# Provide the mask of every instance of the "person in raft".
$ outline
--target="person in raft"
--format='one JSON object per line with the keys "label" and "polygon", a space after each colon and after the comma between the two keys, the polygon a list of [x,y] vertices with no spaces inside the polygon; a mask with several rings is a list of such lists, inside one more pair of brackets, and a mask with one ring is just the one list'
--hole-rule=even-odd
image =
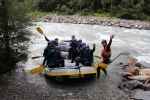
{"label": "person in raft", "polygon": [[111,34],[110,39],[108,43],[107,42],[106,40],[102,40],[101,44],[102,44],[103,47],[101,51],[101,60],[102,58],[101,64],[98,65],[97,72],[97,78],[101,77],[100,76],[100,70],[102,70],[105,74],[107,77],[107,70],[106,69],[108,64],[111,63],[111,59],[110,61],[111,55],[111,48],[112,40],[114,37],[114,35],[112,35]]}

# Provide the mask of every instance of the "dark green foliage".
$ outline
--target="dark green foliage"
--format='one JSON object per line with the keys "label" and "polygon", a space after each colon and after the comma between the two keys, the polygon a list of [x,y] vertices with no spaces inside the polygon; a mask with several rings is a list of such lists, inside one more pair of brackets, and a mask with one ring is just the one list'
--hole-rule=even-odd
{"label": "dark green foliage", "polygon": [[28,37],[29,31],[28,33],[25,29],[28,24],[29,26],[29,18],[27,15],[27,13],[30,9],[28,5],[28,4],[27,0],[0,0],[0,70],[1,68],[0,73],[5,72],[15,67],[15,64],[19,61],[24,60],[25,57],[26,59],[26,51],[27,47],[25,44],[26,41],[29,40]]}
{"label": "dark green foliage", "polygon": [[143,11],[143,12],[149,16],[150,16],[150,0],[144,0]]}
{"label": "dark green foliage", "polygon": [[112,14],[114,16],[116,16],[120,18],[131,19],[146,19],[150,14],[150,0],[40,0],[38,8],[39,8],[39,10],[51,12],[56,12],[68,14],[73,14],[80,13],[84,15],[87,15],[89,13],[99,13],[99,11],[104,12],[108,12]]}

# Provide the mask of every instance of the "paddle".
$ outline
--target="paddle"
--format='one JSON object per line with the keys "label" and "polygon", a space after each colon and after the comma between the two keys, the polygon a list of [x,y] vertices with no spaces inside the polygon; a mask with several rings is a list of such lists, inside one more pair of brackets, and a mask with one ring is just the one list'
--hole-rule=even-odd
{"label": "paddle", "polygon": [[40,27],[37,27],[36,29],[40,34],[44,36],[47,41],[49,41],[49,40],[46,36],[43,31]]}
{"label": "paddle", "polygon": [[36,68],[31,69],[30,72],[32,74],[39,74],[43,72],[44,70],[44,66],[43,65],[39,65],[37,66],[36,67]]}
{"label": "paddle", "polygon": [[97,55],[93,56],[99,59],[101,59],[101,57],[99,56],[95,56]]}
{"label": "paddle", "polygon": [[[43,65],[39,65],[34,68],[30,70],[31,74],[39,74],[43,72],[44,70],[44,66]],[[42,36],[43,34],[45,38],[47,38],[44,33],[42,29],[39,27],[36,28],[36,29]],[[34,57],[31,58],[34,59],[42,57],[43,56],[36,56]]]}
{"label": "paddle", "polygon": [[[119,56],[124,55],[129,55],[131,53],[127,52],[123,52],[121,53],[120,53],[115,57],[111,60],[111,63],[116,60]],[[100,56],[96,56],[96,54],[94,57],[101,59],[101,57]]]}
{"label": "paddle", "polygon": [[42,57],[44,56],[36,56],[32,57],[32,59],[37,59]]}
{"label": "paddle", "polygon": [[[30,70],[31,74],[39,74],[43,72],[44,70],[44,65],[39,65],[34,68]],[[56,65],[54,64],[50,64],[50,66]],[[61,60],[57,60],[57,62],[56,63],[60,61]]]}
{"label": "paddle", "polygon": [[44,34],[43,30],[39,27],[36,28],[36,29],[40,34],[44,35]]}
{"label": "paddle", "polygon": [[[36,29],[42,36],[43,34],[45,38],[47,38],[44,33],[42,29],[39,27],[36,28]],[[36,57],[32,57],[32,59],[36,59],[42,57],[44,56],[34,56]]]}
{"label": "paddle", "polygon": [[111,63],[116,60],[119,56],[124,55],[129,55],[131,53],[127,52],[123,52],[121,53],[120,53],[115,57],[111,60]]}

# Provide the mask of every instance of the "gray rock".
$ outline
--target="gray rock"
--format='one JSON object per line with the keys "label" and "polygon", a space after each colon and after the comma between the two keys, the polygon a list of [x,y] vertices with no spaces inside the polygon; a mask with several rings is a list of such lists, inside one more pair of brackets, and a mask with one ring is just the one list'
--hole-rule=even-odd
{"label": "gray rock", "polygon": [[119,88],[123,90],[126,89],[133,90],[138,88],[143,89],[145,89],[146,88],[142,82],[136,80],[132,80],[130,81],[126,81],[122,82],[119,86]]}
{"label": "gray rock", "polygon": [[134,96],[133,98],[136,100],[150,100],[150,91],[137,91]]}

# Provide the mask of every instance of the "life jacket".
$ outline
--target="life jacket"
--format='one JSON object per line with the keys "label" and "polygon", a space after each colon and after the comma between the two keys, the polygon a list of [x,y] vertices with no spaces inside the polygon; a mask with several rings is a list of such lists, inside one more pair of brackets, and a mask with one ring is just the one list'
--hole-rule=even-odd
{"label": "life jacket", "polygon": [[111,48],[106,48],[108,47],[104,48],[103,47],[101,54],[103,64],[104,63],[106,63],[110,61],[111,53]]}

